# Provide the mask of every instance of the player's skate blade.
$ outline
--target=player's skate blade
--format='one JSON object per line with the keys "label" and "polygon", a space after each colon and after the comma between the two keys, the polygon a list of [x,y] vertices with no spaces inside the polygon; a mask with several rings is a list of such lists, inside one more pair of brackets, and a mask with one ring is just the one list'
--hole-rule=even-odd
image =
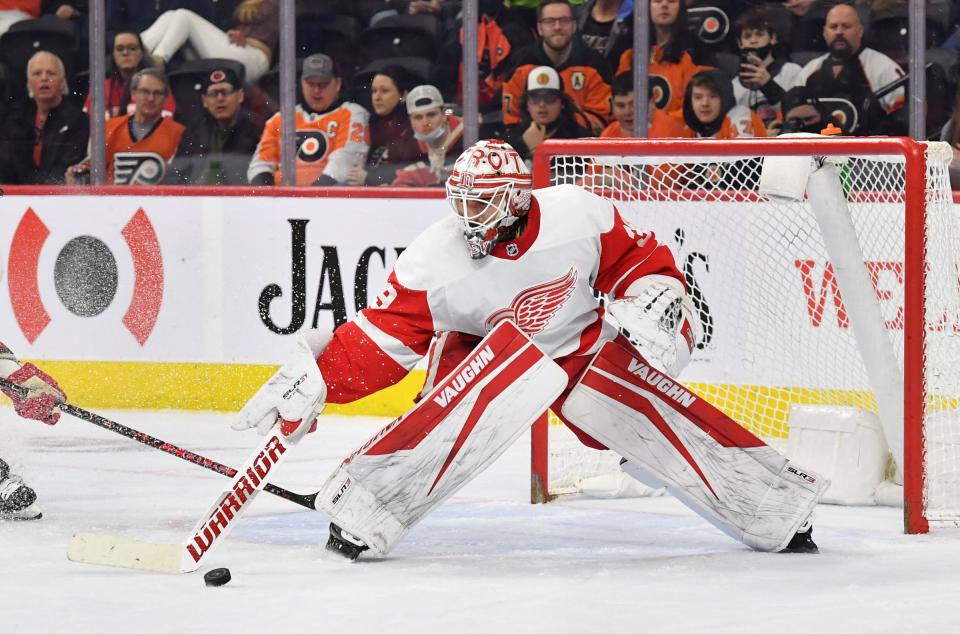
{"label": "player's skate blade", "polygon": [[801,553],[814,554],[819,553],[818,547],[812,539],[812,525],[807,524],[800,529],[791,539],[785,548],[779,552],[786,553]]}
{"label": "player's skate blade", "polygon": [[33,520],[42,518],[42,514],[39,508],[35,503],[37,498],[35,491],[24,483],[20,476],[10,474],[9,465],[0,459],[0,520]]}
{"label": "player's skate blade", "polygon": [[334,523],[331,523],[329,528],[330,532],[330,536],[326,545],[326,550],[351,561],[355,561],[361,553],[369,549],[362,541],[342,529]]}

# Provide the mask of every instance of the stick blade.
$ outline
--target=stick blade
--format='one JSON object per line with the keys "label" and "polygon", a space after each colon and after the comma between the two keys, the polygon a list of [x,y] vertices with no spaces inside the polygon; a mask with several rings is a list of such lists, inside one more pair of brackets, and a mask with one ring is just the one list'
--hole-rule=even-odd
{"label": "stick blade", "polygon": [[74,562],[126,568],[139,570],[168,573],[190,572],[182,564],[183,546],[179,544],[163,544],[140,541],[117,536],[91,533],[77,533],[70,540],[67,556],[69,560]]}

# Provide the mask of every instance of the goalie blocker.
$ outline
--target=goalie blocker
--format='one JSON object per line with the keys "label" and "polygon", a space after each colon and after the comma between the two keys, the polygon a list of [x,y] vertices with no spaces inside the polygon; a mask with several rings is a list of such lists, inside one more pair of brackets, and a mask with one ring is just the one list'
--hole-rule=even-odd
{"label": "goalie blocker", "polygon": [[[662,487],[728,535],[759,551],[793,550],[799,530],[808,531],[806,523],[830,482],[793,463],[720,411],[653,367],[635,350],[611,341],[603,346],[563,404],[563,417],[626,458],[624,471],[651,487]],[[808,539],[808,551],[816,551],[816,546]]]}

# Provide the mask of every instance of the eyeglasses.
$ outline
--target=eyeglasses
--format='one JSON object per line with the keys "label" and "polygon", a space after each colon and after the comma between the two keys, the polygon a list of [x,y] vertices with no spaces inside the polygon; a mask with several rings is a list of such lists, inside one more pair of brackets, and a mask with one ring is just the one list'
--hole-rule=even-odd
{"label": "eyeglasses", "polygon": [[114,52],[122,54],[125,53],[133,53],[138,52],[142,49],[139,45],[134,44],[130,45],[118,45],[114,47]]}
{"label": "eyeglasses", "polygon": [[542,18],[539,22],[546,27],[551,28],[558,26],[565,28],[571,26],[575,21],[575,19],[571,17],[563,17],[561,18]]}
{"label": "eyeglasses", "polygon": [[529,93],[527,97],[527,103],[535,105],[542,103],[548,105],[556,104],[560,99],[560,95],[552,91],[550,92],[545,92]]}
{"label": "eyeglasses", "polygon": [[164,90],[151,90],[140,88],[136,88],[133,92],[145,97],[150,97],[159,99],[165,97],[168,91]]}
{"label": "eyeglasses", "polygon": [[240,89],[232,88],[227,89],[217,89],[205,92],[204,96],[210,99],[225,98],[231,96],[236,93]]}

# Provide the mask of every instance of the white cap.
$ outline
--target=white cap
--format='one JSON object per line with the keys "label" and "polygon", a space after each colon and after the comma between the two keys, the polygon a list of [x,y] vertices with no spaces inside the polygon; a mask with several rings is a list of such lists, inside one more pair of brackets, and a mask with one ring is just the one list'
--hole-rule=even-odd
{"label": "white cap", "polygon": [[443,107],[443,98],[439,90],[435,87],[431,85],[421,85],[415,87],[409,91],[406,98],[407,111],[410,115],[434,109]]}
{"label": "white cap", "polygon": [[528,91],[550,89],[560,91],[561,87],[560,77],[555,69],[549,66],[540,66],[533,69],[528,75],[526,89]]}

